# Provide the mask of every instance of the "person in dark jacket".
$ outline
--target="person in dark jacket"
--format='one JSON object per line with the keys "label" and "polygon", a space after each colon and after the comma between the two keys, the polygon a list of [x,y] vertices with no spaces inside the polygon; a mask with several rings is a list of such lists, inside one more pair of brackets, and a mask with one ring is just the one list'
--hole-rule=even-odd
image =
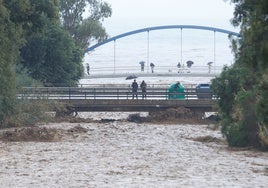
{"label": "person in dark jacket", "polygon": [[155,67],[154,63],[150,63],[151,71],[153,74],[154,72],[154,67]]}
{"label": "person in dark jacket", "polygon": [[177,65],[178,71],[179,74],[181,71],[181,65],[179,61]]}
{"label": "person in dark jacket", "polygon": [[86,70],[88,75],[90,75],[90,67],[88,63],[86,65]]}
{"label": "person in dark jacket", "polygon": [[141,72],[145,72],[144,71],[145,62],[143,61],[138,62],[140,63],[141,67]]}
{"label": "person in dark jacket", "polygon": [[145,99],[146,97],[146,91],[147,85],[144,80],[143,80],[141,84],[140,85],[142,92],[142,99]]}
{"label": "person in dark jacket", "polygon": [[136,80],[134,80],[131,86],[132,86],[132,98],[133,100],[135,95],[136,97],[136,99],[138,99],[138,95],[137,92],[138,88],[138,84],[137,84]]}

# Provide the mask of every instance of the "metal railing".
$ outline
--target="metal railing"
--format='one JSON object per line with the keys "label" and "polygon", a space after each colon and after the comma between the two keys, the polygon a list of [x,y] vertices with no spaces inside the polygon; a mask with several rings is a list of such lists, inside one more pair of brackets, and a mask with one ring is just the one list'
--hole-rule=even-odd
{"label": "metal railing", "polygon": [[[199,73],[200,74],[205,74],[209,75],[212,74],[219,74],[222,72],[223,66],[212,66],[210,67],[206,65],[204,66],[191,66],[193,67],[189,68],[186,66],[180,67],[182,68],[177,68],[176,65],[172,66],[167,66],[159,65],[161,66],[156,66],[154,69],[154,74],[168,74],[166,75],[173,74],[177,74],[179,75],[185,73],[190,75]],[[116,67],[116,69],[113,67],[91,67],[90,71],[90,75],[92,76],[96,75],[115,74],[122,74],[122,73],[126,74],[145,73],[151,75],[152,75],[150,68],[147,72],[147,70],[141,71],[141,69],[139,65],[135,65],[137,66],[124,66]]]}
{"label": "metal railing", "polygon": [[[18,94],[18,99],[46,99],[51,100],[66,99],[70,100],[75,99],[86,99],[84,100],[91,99],[123,99],[127,100],[129,99],[133,99],[133,93],[131,87],[102,87],[104,88],[98,87],[25,87],[21,89],[20,94]],[[173,92],[169,92],[168,88],[154,87],[148,87],[147,90],[145,99],[156,100],[167,100],[173,98],[179,98],[187,100],[208,99],[212,99],[216,98],[211,94],[213,93],[207,91],[197,92],[195,88],[185,88],[183,93]],[[142,94],[141,90],[138,90],[137,95],[138,95],[138,99],[142,99]]]}

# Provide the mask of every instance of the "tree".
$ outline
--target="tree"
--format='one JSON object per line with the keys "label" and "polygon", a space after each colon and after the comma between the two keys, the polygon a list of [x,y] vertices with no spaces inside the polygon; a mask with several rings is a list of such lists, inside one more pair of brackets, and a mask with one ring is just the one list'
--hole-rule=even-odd
{"label": "tree", "polygon": [[63,29],[56,25],[52,25],[47,28],[47,30],[42,34],[37,33],[28,39],[26,46],[21,49],[21,55],[23,60],[23,64],[28,68],[30,74],[33,78],[42,82],[46,85],[55,86],[75,86],[83,74],[82,58],[82,54],[81,50],[76,47],[73,40]]}
{"label": "tree", "polygon": [[222,118],[222,132],[227,138],[229,144],[233,146],[260,146],[263,148],[268,149],[268,93],[268,84],[267,80],[268,76],[268,21],[267,17],[268,11],[268,0],[231,0],[236,5],[234,15],[232,22],[234,26],[240,26],[242,38],[234,41],[235,63],[231,68],[224,69],[220,77],[213,80],[212,86],[215,92],[219,96],[219,100],[218,104]]}
{"label": "tree", "polygon": [[20,39],[21,33],[21,29],[11,22],[10,17],[9,11],[5,6],[2,0],[0,0],[0,58],[0,125],[1,127],[5,125],[8,118],[10,116],[15,112],[14,106],[16,98],[16,92],[15,73],[13,69],[13,65],[14,65],[19,54],[19,48],[22,42]]}
{"label": "tree", "polygon": [[[82,76],[83,68],[81,63],[82,61],[82,56],[81,52],[73,43],[73,39],[68,34],[68,33],[61,28],[59,13],[59,0],[5,0],[6,5],[12,14],[11,19],[13,23],[22,27],[25,40],[25,45],[20,49],[21,53],[20,62],[23,66],[17,66],[24,68],[21,70],[17,69],[19,74],[24,74],[27,69],[30,76],[35,79],[44,83],[52,85],[56,83],[60,83],[64,85],[74,85]],[[54,68],[52,72],[51,68]]]}
{"label": "tree", "polygon": [[[45,104],[38,107],[38,104],[29,104],[25,101],[17,100],[16,94],[19,87],[16,83],[16,78],[26,78],[29,80],[20,83],[25,84],[34,82],[26,74],[25,69],[29,72],[31,76],[44,82],[59,83],[66,85],[75,85],[78,80],[82,76],[83,68],[81,63],[82,59],[82,54],[80,49],[75,45],[73,40],[66,31],[63,30],[60,23],[58,4],[58,0],[0,0],[0,81],[0,126],[12,126],[29,125],[39,120],[43,115],[41,108],[45,108]],[[21,76],[15,75],[19,71]],[[21,67],[27,67],[23,70]]]}
{"label": "tree", "polygon": [[107,35],[105,30],[101,23],[102,20],[111,16],[112,12],[110,5],[104,2],[97,0],[60,0],[60,9],[62,20],[63,28],[70,33],[70,34],[75,40],[77,46],[84,50],[88,47],[91,41],[94,40],[101,41],[107,38]]}
{"label": "tree", "polygon": [[5,5],[11,14],[10,13],[10,18],[13,23],[22,27],[25,37],[27,37],[33,34],[34,33],[38,33],[43,32],[44,29],[48,23],[51,24],[51,23],[56,24],[60,24],[59,15],[59,10],[58,6],[59,4],[58,0],[8,0],[4,0],[5,4]]}

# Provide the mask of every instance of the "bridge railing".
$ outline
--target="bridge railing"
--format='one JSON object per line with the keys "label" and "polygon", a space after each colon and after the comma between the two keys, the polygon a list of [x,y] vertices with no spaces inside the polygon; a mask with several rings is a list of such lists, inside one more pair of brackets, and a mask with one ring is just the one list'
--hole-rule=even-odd
{"label": "bridge railing", "polygon": [[[66,99],[70,100],[77,99],[85,99],[85,100],[89,99],[93,100],[102,99],[132,99],[133,97],[132,89],[129,87],[123,87],[118,88],[114,87],[104,88],[96,88],[74,87],[24,87],[18,95],[18,99],[46,99],[51,100]],[[195,88],[185,88],[184,93],[169,92],[167,88],[163,88],[154,87],[150,88],[147,88],[146,97],[145,99],[156,100],[168,100],[171,98],[181,98],[187,100],[196,100],[202,98],[206,98],[210,99],[214,98],[210,92],[205,91],[201,93],[197,93]],[[138,99],[142,99],[142,94],[141,90],[138,90]],[[184,97],[175,97],[179,95]]]}
{"label": "bridge railing", "polygon": [[[193,73],[206,74],[214,73],[218,74],[222,72],[223,66],[196,66],[192,66],[191,68],[187,68],[187,66],[184,66],[180,68],[177,68],[176,65],[172,66],[165,66],[161,65],[157,66],[157,64],[154,69],[155,74],[159,73],[164,74],[174,74],[174,73],[178,74],[185,73],[189,74]],[[90,70],[90,75],[102,75],[116,73],[114,74],[119,74],[126,73],[124,74],[131,73],[145,73],[152,74],[150,67],[149,69],[145,68],[142,72],[141,69],[139,65],[135,65],[137,66],[129,66],[101,67],[91,67]]]}
{"label": "bridge railing", "polygon": [[[85,88],[126,88],[131,89],[131,84],[114,84],[113,83],[109,84],[95,84],[89,83],[91,84],[79,84],[78,87]],[[158,88],[165,89],[169,88],[170,84],[165,84],[159,83],[155,82],[157,83],[151,83],[147,85],[147,89],[154,88]],[[184,84],[182,85],[186,88],[194,88],[198,85],[196,84]],[[134,82],[132,81],[130,81],[130,83]]]}

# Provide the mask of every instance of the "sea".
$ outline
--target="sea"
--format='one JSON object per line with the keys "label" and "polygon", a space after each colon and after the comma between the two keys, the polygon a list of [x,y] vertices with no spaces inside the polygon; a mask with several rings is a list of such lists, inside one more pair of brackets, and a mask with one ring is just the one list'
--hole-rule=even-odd
{"label": "sea", "polygon": [[[186,66],[186,61],[193,61],[194,63],[191,68],[193,72],[201,72],[205,73],[214,72],[220,72],[224,65],[231,66],[234,61],[234,55],[232,52],[230,39],[228,38],[228,34],[221,33],[212,31],[192,29],[167,29],[163,30],[157,30],[130,35],[100,46],[92,51],[86,53],[83,62],[84,66],[89,63],[90,69],[90,75],[87,74],[85,69],[85,76],[91,76],[105,74],[120,74],[124,73],[128,74],[141,72],[140,61],[145,61],[145,68],[144,72],[151,72],[149,64],[153,63],[155,64],[154,73],[177,73],[178,71],[177,65],[179,61],[183,67]],[[109,36],[112,37],[128,32],[148,27],[159,26],[161,25],[145,25],[134,23],[130,23],[126,22],[115,22],[104,25]],[[97,44],[93,40],[90,46]],[[212,27],[214,26],[198,24],[200,25]],[[220,28],[224,29],[233,31],[228,28]],[[211,66],[209,66],[208,62],[212,62]],[[178,23],[173,25],[183,25]]]}

